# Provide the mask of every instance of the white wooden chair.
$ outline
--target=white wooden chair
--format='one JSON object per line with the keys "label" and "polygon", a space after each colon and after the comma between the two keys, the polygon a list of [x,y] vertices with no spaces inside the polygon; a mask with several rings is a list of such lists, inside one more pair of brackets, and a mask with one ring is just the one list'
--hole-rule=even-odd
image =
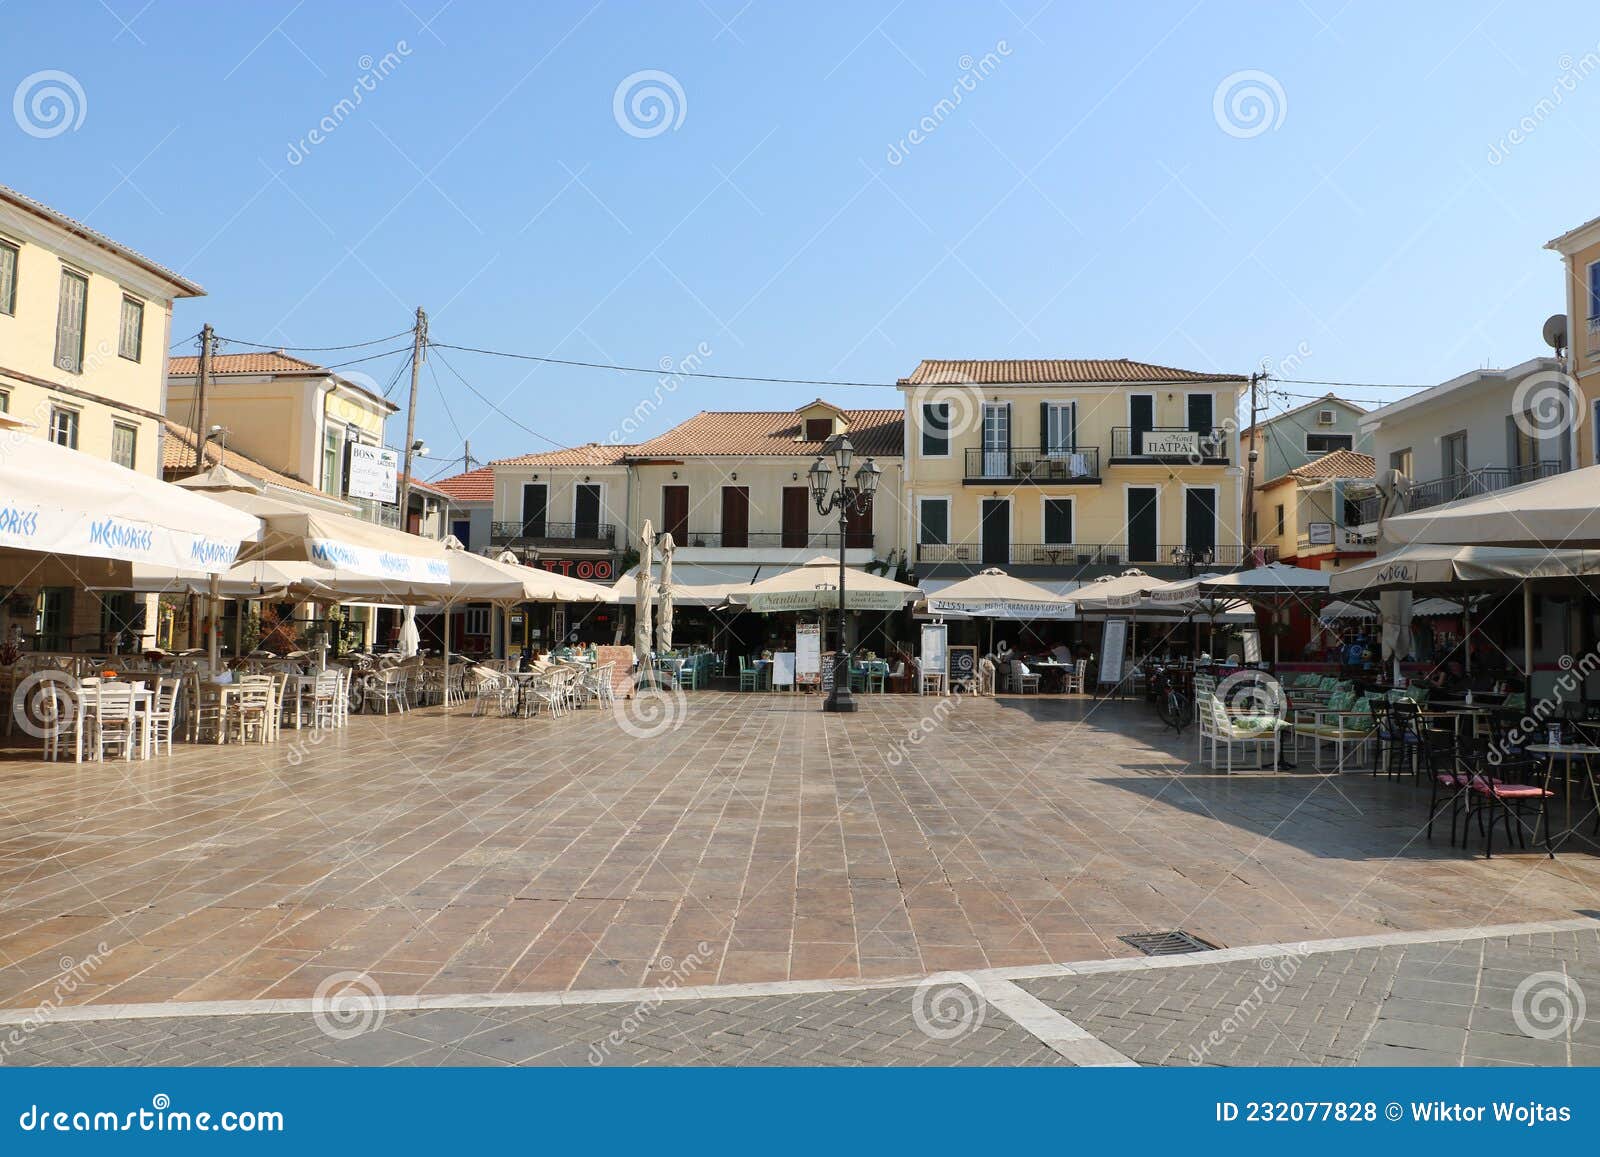
{"label": "white wooden chair", "polygon": [[147,732],[146,739],[153,753],[160,754],[164,742],[167,754],[171,755],[173,733],[177,723],[177,711],[181,681],[178,677],[164,676],[156,680],[151,704],[144,718],[144,724]]}
{"label": "white wooden chair", "polygon": [[94,751],[97,758],[104,758],[107,750],[121,748],[124,759],[131,759],[138,732],[138,723],[134,712],[133,685],[120,681],[101,682],[97,690],[94,711]]}
{"label": "white wooden chair", "polygon": [[1263,755],[1270,750],[1272,766],[1276,766],[1281,753],[1281,731],[1289,725],[1282,718],[1272,715],[1230,715],[1221,700],[1212,694],[1201,699],[1197,737],[1200,758],[1205,756],[1205,743],[1210,740],[1211,746],[1208,764],[1212,770],[1218,770],[1219,759],[1225,761],[1225,771],[1232,773],[1235,747],[1256,751],[1256,768],[1261,768]]}

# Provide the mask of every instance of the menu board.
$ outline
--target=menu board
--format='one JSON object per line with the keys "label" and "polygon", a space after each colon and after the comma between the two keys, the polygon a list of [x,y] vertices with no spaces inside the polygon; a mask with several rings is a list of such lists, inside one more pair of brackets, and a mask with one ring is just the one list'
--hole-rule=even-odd
{"label": "menu board", "polygon": [[835,652],[830,651],[823,654],[822,659],[821,691],[825,694],[832,694],[835,678]]}
{"label": "menu board", "polygon": [[947,673],[947,645],[948,629],[945,624],[923,624],[921,631],[921,642],[920,659],[922,673]]}
{"label": "menu board", "polygon": [[796,677],[796,652],[776,652],[774,655],[772,681],[773,687],[794,687]]}
{"label": "menu board", "polygon": [[1261,662],[1262,657],[1260,633],[1258,628],[1247,628],[1241,632],[1243,643],[1243,658],[1245,663],[1254,664]]}
{"label": "menu board", "polygon": [[948,670],[948,679],[951,687],[965,685],[975,689],[977,681],[977,647],[967,645],[949,647]]}
{"label": "menu board", "polygon": [[1109,618],[1104,623],[1097,679],[1098,684],[1119,685],[1123,680],[1127,642],[1127,619]]}
{"label": "menu board", "polygon": [[796,640],[794,682],[799,685],[815,686],[822,682],[821,641],[820,628],[815,624],[799,624],[796,629]]}

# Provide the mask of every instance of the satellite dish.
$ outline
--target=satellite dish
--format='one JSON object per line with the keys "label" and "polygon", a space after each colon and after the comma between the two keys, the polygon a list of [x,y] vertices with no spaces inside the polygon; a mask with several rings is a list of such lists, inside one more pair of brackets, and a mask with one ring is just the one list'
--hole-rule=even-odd
{"label": "satellite dish", "polygon": [[1565,314],[1555,314],[1548,318],[1544,324],[1542,332],[1544,341],[1558,353],[1562,352],[1567,348],[1568,338],[1567,319]]}

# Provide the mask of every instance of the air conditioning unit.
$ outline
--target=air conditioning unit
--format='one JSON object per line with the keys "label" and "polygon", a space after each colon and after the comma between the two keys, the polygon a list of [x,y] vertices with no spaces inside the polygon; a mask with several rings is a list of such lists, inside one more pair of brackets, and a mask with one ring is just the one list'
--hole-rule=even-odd
{"label": "air conditioning unit", "polygon": [[1334,410],[1330,409],[1322,409],[1318,411],[1316,422],[1320,426],[1331,426],[1336,424],[1336,415]]}

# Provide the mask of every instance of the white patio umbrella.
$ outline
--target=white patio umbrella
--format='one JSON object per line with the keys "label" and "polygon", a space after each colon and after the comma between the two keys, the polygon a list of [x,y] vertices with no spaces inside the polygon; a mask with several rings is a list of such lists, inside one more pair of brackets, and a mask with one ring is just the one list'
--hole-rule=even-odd
{"label": "white patio umbrella", "polygon": [[675,544],[671,532],[663,532],[658,543],[661,553],[661,573],[658,622],[656,627],[657,651],[661,653],[671,652],[673,645],[674,590],[672,572]]}
{"label": "white patio umbrella", "polygon": [[241,553],[241,544],[259,537],[262,525],[255,517],[157,479],[27,433],[18,419],[3,419],[0,428],[0,580],[10,585],[32,580],[51,567],[41,567],[46,555],[108,560],[107,577],[131,575],[132,564],[157,566],[208,574],[227,570]]}
{"label": "white patio umbrella", "polygon": [[1600,549],[1600,466],[1591,466],[1543,479],[1384,519],[1383,536],[1396,542],[1487,546]]}
{"label": "white patio umbrella", "polygon": [[[830,610],[839,608],[838,560],[818,556],[799,566],[729,592],[729,601],[758,613]],[[854,568],[847,568],[845,610],[894,611],[923,594],[919,588]]]}
{"label": "white patio umbrella", "polygon": [[399,653],[407,659],[416,656],[420,648],[420,636],[416,623],[415,606],[406,606],[404,610],[398,641]]}
{"label": "white patio umbrella", "polygon": [[1076,618],[1076,610],[1071,600],[1055,594],[1045,588],[1010,575],[998,568],[989,568],[929,595],[922,602],[930,614],[951,614],[974,618],[1013,620],[1046,619],[1064,621]]}
{"label": "white patio umbrella", "polygon": [[651,520],[645,519],[640,534],[640,560],[636,575],[634,644],[636,671],[648,671],[652,639],[651,622],[652,603],[651,594],[652,588],[651,569],[653,562],[654,531]]}
{"label": "white patio umbrella", "polygon": [[[1206,596],[1241,599],[1257,607],[1268,607],[1272,612],[1275,627],[1278,612],[1291,603],[1312,600],[1321,601],[1329,591],[1330,576],[1324,572],[1277,563],[1267,565],[1201,579],[1196,582],[1196,592]],[[1273,664],[1277,665],[1279,657],[1279,638],[1275,629],[1273,635]]]}

